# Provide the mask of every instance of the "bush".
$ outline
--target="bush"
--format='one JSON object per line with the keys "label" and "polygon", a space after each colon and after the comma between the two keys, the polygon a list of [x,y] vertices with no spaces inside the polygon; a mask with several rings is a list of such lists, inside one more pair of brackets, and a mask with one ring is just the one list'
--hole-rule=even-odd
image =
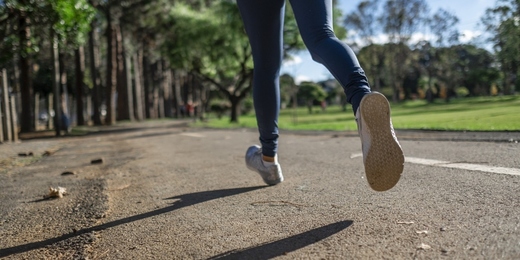
{"label": "bush", "polygon": [[244,115],[246,115],[252,111],[254,107],[253,104],[253,99],[250,97],[246,98],[242,101],[242,108],[241,113]]}
{"label": "bush", "polygon": [[230,106],[228,102],[223,100],[215,100],[211,102],[209,107],[211,112],[215,113],[219,119],[230,109]]}
{"label": "bush", "polygon": [[455,90],[456,96],[459,97],[467,97],[469,94],[469,90],[465,87],[457,87]]}

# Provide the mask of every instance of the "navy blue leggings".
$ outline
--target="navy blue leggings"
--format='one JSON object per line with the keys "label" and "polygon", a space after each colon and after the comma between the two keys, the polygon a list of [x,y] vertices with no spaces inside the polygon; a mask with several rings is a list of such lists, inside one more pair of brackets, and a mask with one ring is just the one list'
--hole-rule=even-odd
{"label": "navy blue leggings", "polygon": [[[283,55],[283,29],[285,6],[285,0],[237,0],[238,5],[249,39],[252,50],[254,65],[253,92],[253,98],[263,155],[274,157],[277,151],[278,143],[278,117],[280,106],[279,79]],[[325,66],[343,87],[348,100],[355,112],[363,96],[371,91],[364,72],[351,48],[339,40],[335,35],[332,28],[332,0],[290,0],[302,38],[313,59]]]}

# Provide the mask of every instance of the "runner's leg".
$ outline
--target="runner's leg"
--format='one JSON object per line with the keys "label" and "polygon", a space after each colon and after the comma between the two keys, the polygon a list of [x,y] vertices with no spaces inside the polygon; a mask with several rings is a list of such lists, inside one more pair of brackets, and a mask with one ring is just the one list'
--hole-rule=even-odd
{"label": "runner's leg", "polygon": [[278,117],[280,106],[279,79],[280,69],[283,57],[283,28],[285,0],[239,0],[237,1],[251,45],[253,56],[254,66],[253,89],[253,97],[261,145],[262,143],[262,154],[269,157],[275,157],[278,146]]}
{"label": "runner's leg", "polygon": [[322,64],[327,68],[343,87],[349,103],[351,103],[355,113],[364,95],[370,93],[370,89],[367,78],[354,53],[351,48],[336,37],[333,31],[333,23],[332,0],[315,0],[311,1],[305,0],[290,0],[302,37],[314,60]]}

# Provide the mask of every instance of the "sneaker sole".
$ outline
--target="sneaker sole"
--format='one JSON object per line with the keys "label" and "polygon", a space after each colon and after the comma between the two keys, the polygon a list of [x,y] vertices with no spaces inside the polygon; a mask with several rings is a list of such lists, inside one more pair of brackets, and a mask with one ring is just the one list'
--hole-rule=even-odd
{"label": "sneaker sole", "polygon": [[403,152],[399,144],[394,138],[390,129],[390,106],[387,99],[381,94],[377,93],[373,93],[364,97],[360,105],[360,111],[362,118],[371,137],[371,143],[365,161],[365,171],[368,182],[371,188],[377,191],[385,191],[390,189],[396,185],[399,180],[404,167],[404,157]]}
{"label": "sneaker sole", "polygon": [[257,173],[260,175],[265,183],[271,186],[274,185],[276,185],[284,181],[283,175],[276,179],[271,181],[272,180],[266,180],[262,174],[257,169],[246,164],[246,165],[248,169]]}

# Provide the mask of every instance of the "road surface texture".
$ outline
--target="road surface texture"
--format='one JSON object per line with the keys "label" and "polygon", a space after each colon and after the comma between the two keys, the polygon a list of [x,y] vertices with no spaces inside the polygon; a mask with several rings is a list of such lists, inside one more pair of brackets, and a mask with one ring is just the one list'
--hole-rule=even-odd
{"label": "road surface texture", "polygon": [[[97,128],[85,136],[26,140],[18,144],[0,144],[0,258],[13,259],[341,259],[520,259],[520,133],[455,133],[398,131],[406,157],[405,170],[397,186],[386,192],[372,192],[364,178],[360,141],[355,133],[312,132],[281,132],[279,156],[286,182],[273,186],[266,186],[257,174],[248,170],[244,162],[244,154],[249,145],[258,143],[256,131],[251,129],[225,130],[189,128],[177,120]],[[65,187],[68,193],[61,199],[43,199],[51,187]],[[30,153],[34,156],[21,157],[17,154]],[[90,163],[96,159],[103,159],[102,163]]]}

